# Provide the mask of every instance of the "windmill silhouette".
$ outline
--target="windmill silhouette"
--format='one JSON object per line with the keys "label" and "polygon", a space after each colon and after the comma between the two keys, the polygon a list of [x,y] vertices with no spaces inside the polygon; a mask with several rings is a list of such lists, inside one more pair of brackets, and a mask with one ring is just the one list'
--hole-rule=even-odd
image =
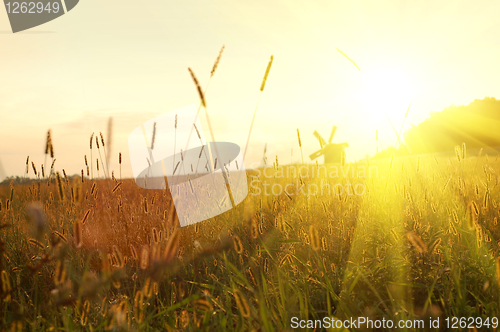
{"label": "windmill silhouette", "polygon": [[345,148],[349,146],[346,142],[338,144],[331,143],[338,127],[334,126],[331,133],[329,138],[328,143],[322,138],[320,134],[316,131],[313,133],[320,143],[321,149],[317,151],[310,155],[310,159],[313,160],[317,158],[322,155],[324,156],[324,164],[340,163],[342,158],[343,153]]}

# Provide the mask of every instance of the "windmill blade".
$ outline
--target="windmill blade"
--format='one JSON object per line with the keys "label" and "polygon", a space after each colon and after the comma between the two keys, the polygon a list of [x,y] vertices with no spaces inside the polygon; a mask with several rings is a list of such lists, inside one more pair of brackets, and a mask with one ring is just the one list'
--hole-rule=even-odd
{"label": "windmill blade", "polygon": [[324,154],[324,149],[320,149],[309,156],[311,160],[313,160],[317,158],[323,154]]}
{"label": "windmill blade", "polygon": [[329,138],[328,144],[329,142],[330,144],[333,139],[335,132],[336,134],[337,127],[335,126],[333,126],[331,134]]}
{"label": "windmill blade", "polygon": [[385,113],[386,116],[394,132],[397,137],[397,141],[396,146],[399,144],[404,145],[409,153],[411,153],[411,150],[409,146],[401,140],[400,135],[397,131],[389,117],[387,113]]}
{"label": "windmill blade", "polygon": [[321,146],[321,150],[325,145],[326,147],[326,142],[317,131],[314,131],[314,136],[318,139]]}
{"label": "windmill blade", "polygon": [[354,60],[353,60],[342,51],[341,50],[337,48],[337,51],[350,61],[355,67],[356,65],[356,67],[360,72],[360,67],[358,66]]}
{"label": "windmill blade", "polygon": [[346,142],[342,143],[339,145],[343,148],[349,147],[349,144]]}

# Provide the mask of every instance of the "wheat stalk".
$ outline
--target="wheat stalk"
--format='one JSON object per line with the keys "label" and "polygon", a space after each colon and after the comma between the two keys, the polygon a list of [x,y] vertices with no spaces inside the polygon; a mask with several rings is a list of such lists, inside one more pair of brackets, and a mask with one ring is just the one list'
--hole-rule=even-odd
{"label": "wheat stalk", "polygon": [[311,247],[312,245],[313,250],[317,251],[321,248],[320,245],[320,241],[318,232],[317,228],[313,225],[310,225],[309,229],[309,233],[311,242]]}
{"label": "wheat stalk", "polygon": [[32,160],[32,166],[35,176],[37,176],[37,171],[34,163]]}
{"label": "wheat stalk", "polygon": [[179,247],[180,237],[180,232],[178,228],[175,228],[173,232],[170,236],[169,238],[162,257],[164,262],[168,262],[172,260],[175,256],[177,252]]}
{"label": "wheat stalk", "polygon": [[93,132],[90,138],[90,162],[91,178],[93,181],[93,164],[92,153],[92,149],[94,133]]}
{"label": "wheat stalk", "polygon": [[54,151],[52,141],[51,139],[50,146],[50,153],[51,159],[54,159]]}
{"label": "wheat stalk", "polygon": [[134,260],[137,260],[138,258],[137,252],[135,248],[132,244],[129,245],[130,249],[131,255]]}
{"label": "wheat stalk", "polygon": [[417,250],[420,254],[424,254],[427,253],[427,247],[420,237],[415,233],[411,231],[406,234],[408,239],[410,242]]}
{"label": "wheat stalk", "polygon": [[461,150],[459,145],[456,145],[455,148],[455,152],[458,162],[462,161],[461,160],[461,154],[462,156]]}
{"label": "wheat stalk", "polygon": [[233,240],[234,248],[237,253],[241,255],[243,251],[243,245],[239,236],[238,235],[234,235]]}
{"label": "wheat stalk", "polygon": [[82,223],[79,221],[75,221],[74,230],[75,242],[76,248],[81,248],[83,243],[82,240]]}
{"label": "wheat stalk", "polygon": [[29,171],[29,156],[27,156],[26,163],[25,177],[28,175]]}
{"label": "wheat stalk", "polygon": [[144,312],[143,308],[144,304],[144,295],[142,291],[143,290],[138,290],[134,298],[134,318],[137,323],[142,323],[144,320]]}
{"label": "wheat stalk", "polygon": [[[207,92],[210,84],[210,82],[215,73],[220,61],[225,45],[223,45],[221,49],[217,58],[216,59],[212,69],[211,72],[210,76],[204,91],[203,93],[205,96]],[[195,124],[199,116],[199,113],[201,109],[202,103],[199,104],[197,111],[193,124]],[[185,150],[187,150],[193,130],[193,128],[191,128],[188,138],[186,143]]]}
{"label": "wheat stalk", "polygon": [[141,252],[140,267],[142,270],[146,270],[148,268],[149,264],[149,246],[145,245],[143,245]]}
{"label": "wheat stalk", "polygon": [[233,289],[233,295],[235,299],[238,308],[242,316],[246,318],[249,318],[251,313],[248,303],[241,292],[237,289]]}
{"label": "wheat stalk", "polygon": [[[177,113],[175,116],[174,134],[174,146],[173,163],[173,167],[175,164],[176,148],[176,140],[177,124]],[[175,169],[174,171],[173,173],[175,173]],[[173,175],[175,174],[171,174]]]}
{"label": "wheat stalk", "polygon": [[[103,150],[105,155],[104,162],[100,154],[101,162],[102,166],[103,166],[103,170],[105,178],[109,178],[109,169],[107,169],[107,162],[108,158],[103,134],[100,131],[100,136]],[[98,145],[99,153],[100,153],[100,150]],[[96,138],[97,140],[97,137]]]}
{"label": "wheat stalk", "polygon": [[212,77],[214,75],[219,63],[223,52],[225,47],[225,45],[223,45],[220,51],[218,56],[215,61],[215,62],[211,71],[211,73],[210,77]]}
{"label": "wheat stalk", "polygon": [[107,148],[106,162],[108,175],[109,177],[109,171],[111,159],[113,143],[113,117],[109,117],[107,125],[107,141],[108,149]]}
{"label": "wheat stalk", "polygon": [[273,55],[271,55],[270,60],[266,69],[265,74],[263,80],[261,84],[260,91],[263,92],[265,87],[266,82],[274,59]]}
{"label": "wheat stalk", "polygon": [[58,189],[59,196],[61,200],[64,200],[65,198],[62,182],[61,177],[59,172],[56,173],[56,178]]}
{"label": "wheat stalk", "polygon": [[246,154],[248,147],[249,142],[255,119],[260,100],[262,93],[264,90],[267,79],[273,62],[274,57],[271,54],[270,60],[266,69],[266,71],[263,79],[261,84],[260,91],[257,103],[255,108],[248,135],[243,156],[243,160],[245,160]]}
{"label": "wheat stalk", "polygon": [[192,69],[188,67],[188,71],[189,71],[197,89],[201,102],[202,106],[206,108],[206,103],[203,91]]}
{"label": "wheat stalk", "polygon": [[[204,96],[198,81],[193,71],[189,67],[188,69],[191,75],[199,93],[201,101],[205,111],[207,122],[214,147],[215,148],[216,156],[220,159],[219,153],[217,147],[213,129],[211,123],[206,105]],[[226,171],[221,167],[222,174],[225,182],[227,191],[231,201],[232,207],[235,207],[234,199],[227,176]],[[212,170],[215,171],[215,167],[212,167],[211,160],[212,162],[212,155],[210,145],[208,142],[207,146],[209,154],[209,159],[210,165]],[[181,156],[182,158],[182,153]]]}
{"label": "wheat stalk", "polygon": [[154,122],[153,129],[152,137],[151,146],[151,150],[155,149],[154,148],[155,141],[156,137],[156,122]]}
{"label": "wheat stalk", "polygon": [[51,130],[49,129],[47,133],[46,142],[45,153],[45,157],[44,164],[46,164],[47,155],[50,153],[51,139]]}
{"label": "wheat stalk", "polygon": [[301,153],[302,164],[304,164],[303,155],[301,140],[300,135],[299,129],[297,127],[297,132],[298,142]]}
{"label": "wheat stalk", "polygon": [[121,165],[122,163],[122,155],[120,151],[119,155],[119,159],[120,175],[120,182],[122,179]]}

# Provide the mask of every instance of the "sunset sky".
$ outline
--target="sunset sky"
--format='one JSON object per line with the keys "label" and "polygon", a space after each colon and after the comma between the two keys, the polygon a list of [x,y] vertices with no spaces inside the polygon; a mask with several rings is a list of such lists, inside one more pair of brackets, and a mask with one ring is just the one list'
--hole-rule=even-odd
{"label": "sunset sky", "polygon": [[[420,1],[206,0],[173,1],[169,0],[129,1],[109,0],[81,0],[76,8],[56,20],[23,32],[12,34],[5,9],[0,10],[0,160],[7,176],[23,174],[26,155],[38,166],[43,162],[46,131],[52,129],[57,170],[64,168],[68,174],[79,173],[84,166],[84,154],[89,154],[89,138],[92,132],[106,131],[108,117],[114,118],[111,168],[117,170],[118,152],[124,155],[123,175],[132,176],[128,151],[128,134],[140,124],[160,114],[200,102],[187,68],[193,68],[203,88],[207,84],[213,64],[223,43],[226,49],[205,97],[217,140],[234,142],[244,147],[259,94],[260,84],[270,56],[274,54],[274,62],[257,113],[246,162],[261,161],[264,145],[268,143],[267,156],[272,162],[277,154],[282,164],[301,159],[295,130],[300,129],[305,160],[320,147],[312,133],[315,129],[327,140],[333,125],[339,126],[333,142],[348,142],[347,161],[358,160],[376,151],[375,130],[379,131],[380,150],[396,143],[396,137],[385,115],[399,128],[410,101],[411,106],[405,127],[422,122],[432,111],[439,111],[450,105],[462,105],[487,96],[500,97],[500,52],[498,16],[500,5],[499,1]],[[338,52],[338,47],[359,65],[360,71]]]}

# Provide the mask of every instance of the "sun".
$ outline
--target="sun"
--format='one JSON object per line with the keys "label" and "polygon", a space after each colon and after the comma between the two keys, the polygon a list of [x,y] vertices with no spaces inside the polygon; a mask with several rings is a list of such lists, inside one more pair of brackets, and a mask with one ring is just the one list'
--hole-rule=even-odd
{"label": "sun", "polygon": [[411,75],[398,68],[379,68],[362,73],[361,89],[360,94],[365,113],[376,125],[387,121],[388,116],[392,122],[399,123],[404,117],[407,109],[415,94],[415,87]]}

